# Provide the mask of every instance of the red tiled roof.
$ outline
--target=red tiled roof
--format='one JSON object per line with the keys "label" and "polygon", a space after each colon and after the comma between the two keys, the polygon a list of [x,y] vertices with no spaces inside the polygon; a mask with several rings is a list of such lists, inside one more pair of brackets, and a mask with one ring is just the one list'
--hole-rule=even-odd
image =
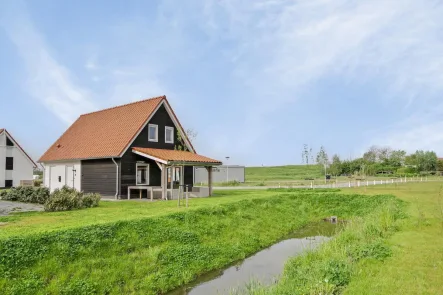
{"label": "red tiled roof", "polygon": [[66,131],[44,154],[39,160],[39,162],[44,162],[64,160],[102,158],[119,157],[125,150],[139,132],[145,125],[148,120],[163,100],[169,106],[165,96],[161,96],[141,101],[86,114],[80,116]]}
{"label": "red tiled roof", "polygon": [[222,164],[220,161],[196,154],[188,151],[170,150],[161,149],[147,148],[133,147],[133,151],[139,152],[164,161],[167,162],[178,162],[201,163],[208,163],[218,165]]}

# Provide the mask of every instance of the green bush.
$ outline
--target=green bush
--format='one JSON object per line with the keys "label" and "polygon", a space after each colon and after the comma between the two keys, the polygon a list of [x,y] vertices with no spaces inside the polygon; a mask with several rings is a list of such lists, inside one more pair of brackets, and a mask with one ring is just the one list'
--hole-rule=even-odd
{"label": "green bush", "polygon": [[39,188],[19,186],[19,187],[9,189],[9,190],[0,192],[0,200],[16,201],[28,203],[32,203],[43,204],[48,200],[50,194],[48,189],[44,187],[39,187]]}
{"label": "green bush", "polygon": [[87,208],[98,207],[101,197],[101,195],[97,193],[88,193],[90,194],[85,194],[83,195],[82,204],[84,208]]}
{"label": "green bush", "polygon": [[43,181],[40,179],[35,179],[33,182],[34,187],[40,187],[41,186]]}
{"label": "green bush", "polygon": [[60,189],[56,189],[50,196],[44,206],[45,211],[52,211],[50,212],[59,211],[66,211],[85,208],[97,207],[101,198],[100,194],[85,194],[76,190],[76,189],[65,186]]}
{"label": "green bush", "polygon": [[97,207],[99,204],[101,198],[100,194],[89,193],[91,194],[85,194],[74,189],[66,186],[60,189],[56,189],[51,195],[48,188],[44,187],[27,187],[21,186],[7,190],[0,190],[0,200],[15,201],[27,203],[43,204],[46,211],[63,211],[86,208]]}

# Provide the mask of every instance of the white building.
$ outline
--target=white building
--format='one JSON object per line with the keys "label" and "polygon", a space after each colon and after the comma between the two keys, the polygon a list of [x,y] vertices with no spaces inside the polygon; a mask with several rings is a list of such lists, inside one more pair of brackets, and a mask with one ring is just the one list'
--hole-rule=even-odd
{"label": "white building", "polygon": [[14,187],[19,186],[21,181],[33,181],[33,171],[37,166],[34,162],[13,138],[6,129],[0,129],[0,188]]}

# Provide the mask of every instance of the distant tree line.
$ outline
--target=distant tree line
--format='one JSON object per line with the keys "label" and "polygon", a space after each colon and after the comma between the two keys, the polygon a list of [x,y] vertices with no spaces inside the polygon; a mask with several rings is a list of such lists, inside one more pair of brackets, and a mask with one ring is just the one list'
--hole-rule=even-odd
{"label": "distant tree line", "polygon": [[[439,171],[443,171],[443,160],[438,159],[437,154],[433,151],[418,150],[414,153],[410,154],[403,150],[396,150],[386,147],[372,146],[364,153],[362,157],[355,159],[341,159],[339,155],[335,154],[330,161],[324,146],[322,146],[317,154],[315,163],[323,170],[326,166],[329,175],[351,175],[370,176],[382,174],[389,175],[405,175],[434,174]],[[314,164],[312,158],[312,149],[305,145],[303,146],[303,159],[305,164]]]}

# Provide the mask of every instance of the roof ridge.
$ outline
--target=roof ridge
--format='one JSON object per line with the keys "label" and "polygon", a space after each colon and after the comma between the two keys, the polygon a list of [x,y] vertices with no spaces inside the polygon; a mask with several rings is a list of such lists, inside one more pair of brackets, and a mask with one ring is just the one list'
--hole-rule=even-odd
{"label": "roof ridge", "polygon": [[159,99],[166,99],[166,96],[164,95],[162,96],[152,97],[150,98],[137,101],[120,105],[107,108],[91,112],[80,115],[80,116],[84,116],[93,114],[97,113],[114,109],[124,107],[131,105],[140,103],[152,100]]}

